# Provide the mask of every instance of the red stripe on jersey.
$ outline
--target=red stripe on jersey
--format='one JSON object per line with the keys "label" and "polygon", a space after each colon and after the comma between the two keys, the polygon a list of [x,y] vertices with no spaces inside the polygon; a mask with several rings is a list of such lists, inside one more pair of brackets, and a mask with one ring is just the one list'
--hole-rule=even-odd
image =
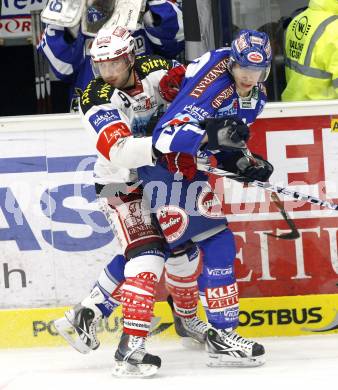
{"label": "red stripe on jersey", "polygon": [[114,124],[107,127],[99,136],[96,146],[97,150],[105,157],[109,160],[109,153],[112,146],[122,137],[126,137],[132,135],[132,133],[128,126],[122,122],[119,122]]}

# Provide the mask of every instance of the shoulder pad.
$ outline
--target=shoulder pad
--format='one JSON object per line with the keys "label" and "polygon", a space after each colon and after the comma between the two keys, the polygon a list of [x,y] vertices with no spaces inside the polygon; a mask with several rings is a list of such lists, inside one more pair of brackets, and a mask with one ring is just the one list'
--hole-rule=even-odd
{"label": "shoulder pad", "polygon": [[136,61],[135,62],[135,69],[141,79],[145,78],[147,76],[151,73],[160,70],[167,70],[173,67],[173,63],[172,61],[156,55],[148,55],[150,56],[145,56],[137,57]]}
{"label": "shoulder pad", "polygon": [[80,100],[80,104],[82,112],[85,113],[92,107],[98,105],[104,104],[110,102],[110,99],[113,93],[115,88],[109,84],[105,82],[102,78],[98,78],[91,81],[83,92]]}

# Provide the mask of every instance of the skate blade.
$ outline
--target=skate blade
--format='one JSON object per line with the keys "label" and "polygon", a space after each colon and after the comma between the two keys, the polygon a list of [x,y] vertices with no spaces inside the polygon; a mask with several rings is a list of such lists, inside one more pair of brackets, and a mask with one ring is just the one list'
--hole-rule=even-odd
{"label": "skate blade", "polygon": [[130,363],[122,361],[123,362],[117,361],[116,360],[113,369],[112,374],[117,377],[150,377],[156,374],[158,370],[158,367],[154,365],[146,364],[131,365]]}
{"label": "skate blade", "polygon": [[56,329],[59,335],[64,338],[66,342],[74,348],[74,349],[83,354],[85,354],[89,353],[92,349],[85,344],[80,338],[76,332],[75,328],[73,326],[66,317],[63,317],[53,322]]}
{"label": "skate blade", "polygon": [[238,358],[224,354],[216,354],[208,353],[208,357],[207,364],[208,367],[257,367],[265,364],[265,359],[264,355],[248,358]]}
{"label": "skate blade", "polygon": [[196,340],[191,337],[181,337],[181,344],[184,348],[194,350],[202,350],[205,348],[205,344],[200,342]]}

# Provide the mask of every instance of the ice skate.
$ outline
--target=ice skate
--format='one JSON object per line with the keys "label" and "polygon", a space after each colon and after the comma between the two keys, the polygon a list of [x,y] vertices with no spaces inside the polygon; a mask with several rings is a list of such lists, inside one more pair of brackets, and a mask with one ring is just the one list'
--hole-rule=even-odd
{"label": "ice skate", "polygon": [[175,313],[172,298],[169,294],[167,300],[171,308],[174,319],[174,323],[176,332],[178,336],[182,337],[182,343],[185,347],[192,348],[198,348],[204,346],[206,339],[207,335],[207,331],[209,327],[208,323],[206,323],[195,316],[191,318],[186,318],[179,316]]}
{"label": "ice skate", "polygon": [[135,336],[123,333],[117,350],[115,354],[115,364],[113,370],[113,375],[120,377],[146,377],[153,376],[157,372],[161,365],[161,359],[157,356],[147,353],[145,349],[145,337]]}
{"label": "ice skate", "polygon": [[211,367],[224,367],[228,366],[249,367],[259,366],[265,363],[265,359],[264,357],[265,351],[263,346],[251,340],[241,337],[235,331],[229,332],[220,329],[210,328],[207,333],[206,348],[208,355],[208,360],[207,365]]}
{"label": "ice skate", "polygon": [[89,296],[71,309],[65,312],[65,316],[59,319],[54,321],[54,325],[58,333],[74,348],[81,353],[85,354],[98,348],[100,344],[97,338],[96,328],[98,323],[102,318],[102,314],[95,304],[98,297],[100,301],[102,293],[96,288],[94,288]]}

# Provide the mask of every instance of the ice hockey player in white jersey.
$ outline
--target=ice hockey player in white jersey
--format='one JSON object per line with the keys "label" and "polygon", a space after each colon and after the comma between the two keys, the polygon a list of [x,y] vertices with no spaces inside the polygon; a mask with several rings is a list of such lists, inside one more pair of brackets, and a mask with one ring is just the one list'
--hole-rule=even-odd
{"label": "ice hockey player in white jersey", "polygon": [[[126,29],[117,26],[109,30],[101,29],[94,41],[91,52],[97,78],[88,85],[81,98],[81,110],[85,126],[93,136],[98,155],[94,170],[94,176],[100,206],[112,227],[124,257],[118,254],[106,268],[90,295],[66,314],[66,318],[80,337],[74,342],[68,339],[72,345],[82,352],[97,348],[96,323],[103,316],[107,317],[116,306],[122,302],[124,321],[123,334],[115,358],[116,362],[114,371],[115,375],[152,375],[160,366],[160,358],[147,353],[144,347],[153,312],[155,290],[163,271],[164,261],[168,257],[164,241],[153,222],[146,204],[142,203],[142,190],[138,183],[136,168],[145,165],[152,165],[156,156],[152,154],[152,137],[144,137],[153,116],[166,109],[168,102],[163,97],[170,99],[176,88],[167,81],[169,72],[171,82],[182,78],[184,67],[175,61],[156,56],[135,57],[134,40]],[[204,343],[208,326],[196,317],[198,297],[197,279],[200,256],[198,248],[191,243],[175,249],[166,263],[166,273],[167,287],[173,297],[176,317],[175,321],[181,336],[191,336]],[[57,328],[64,337],[68,338],[60,321],[56,321]]]}

